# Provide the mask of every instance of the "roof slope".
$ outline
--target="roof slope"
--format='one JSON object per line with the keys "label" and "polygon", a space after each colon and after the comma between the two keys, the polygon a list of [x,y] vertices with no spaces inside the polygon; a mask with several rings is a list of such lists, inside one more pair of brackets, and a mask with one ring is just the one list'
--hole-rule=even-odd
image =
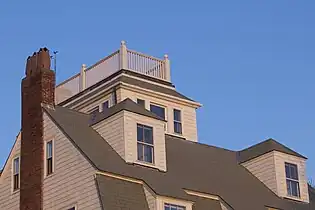
{"label": "roof slope", "polygon": [[99,191],[100,198],[102,203],[103,209],[114,210],[128,209],[141,210],[149,210],[148,204],[146,201],[145,192],[144,194],[143,186],[140,184],[130,182],[101,175],[96,175],[96,180]]}
{"label": "roof slope", "polygon": [[247,210],[245,209],[265,210],[265,206],[276,207],[282,209],[289,210],[294,209],[293,205],[285,200],[278,197],[246,169],[237,163],[237,152],[227,150],[211,146],[201,144],[166,135],[167,168],[167,172],[161,172],[155,169],[145,167],[134,164],[127,164],[93,128],[89,127],[89,116],[69,109],[57,106],[54,110],[45,108],[46,111],[60,128],[95,167],[99,170],[142,180],[157,194],[167,196],[183,199],[191,200],[191,196],[187,195],[183,189],[188,189],[220,196],[225,201],[235,210]]}
{"label": "roof slope", "polygon": [[194,204],[192,210],[222,210],[220,202],[218,200],[214,200],[205,198],[201,198],[201,197],[196,199]]}
{"label": "roof slope", "polygon": [[102,112],[97,111],[94,113],[92,114],[94,115],[92,120],[91,121],[91,125],[95,124],[119,112],[123,110],[129,111],[135,113],[145,116],[160,120],[164,121],[166,121],[154,113],[144,108],[133,101],[129,98],[126,98],[126,99],[116,105],[111,107],[107,109]]}
{"label": "roof slope", "polygon": [[288,154],[306,159],[308,159],[307,158],[298,153],[294,151],[282,144],[271,138],[243,150],[239,151],[238,156],[239,162],[245,162],[249,160],[257,157],[266,153],[273,151],[277,151],[282,152]]}

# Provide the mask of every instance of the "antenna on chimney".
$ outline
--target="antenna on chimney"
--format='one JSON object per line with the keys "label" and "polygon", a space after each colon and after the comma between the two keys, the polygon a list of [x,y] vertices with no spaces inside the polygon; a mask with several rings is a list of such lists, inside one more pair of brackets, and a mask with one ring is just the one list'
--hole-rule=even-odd
{"label": "antenna on chimney", "polygon": [[55,51],[53,52],[54,56],[53,60],[54,58],[54,70],[56,75],[57,73],[57,55],[58,51]]}

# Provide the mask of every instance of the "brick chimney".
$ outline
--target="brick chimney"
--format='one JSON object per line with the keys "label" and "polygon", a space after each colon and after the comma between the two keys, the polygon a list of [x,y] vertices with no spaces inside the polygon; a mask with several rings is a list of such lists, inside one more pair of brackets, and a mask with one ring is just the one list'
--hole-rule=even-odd
{"label": "brick chimney", "polygon": [[44,150],[43,127],[43,115],[42,104],[54,106],[55,80],[55,75],[54,71],[50,70],[50,59],[49,50],[46,48],[42,48],[27,59],[25,77],[22,81],[21,89],[22,97],[22,120],[21,124],[22,130],[21,143],[20,190],[20,210],[39,210],[43,209],[43,188],[42,190],[44,173]]}

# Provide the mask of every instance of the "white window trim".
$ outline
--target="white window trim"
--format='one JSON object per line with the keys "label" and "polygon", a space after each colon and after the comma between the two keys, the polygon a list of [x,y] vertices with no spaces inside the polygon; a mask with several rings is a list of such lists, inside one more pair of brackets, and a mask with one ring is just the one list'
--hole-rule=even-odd
{"label": "white window trim", "polygon": [[[45,139],[44,146],[44,178],[46,178],[50,177],[54,174],[55,170],[55,156],[56,158],[55,153],[55,140],[54,138],[50,138],[46,140]],[[52,173],[48,175],[47,174],[47,144],[48,142],[52,142]]]}
{"label": "white window trim", "polygon": [[[156,163],[155,157],[156,159],[155,155],[155,151],[156,147],[155,149],[154,133],[154,128],[153,126],[140,123],[136,123],[137,128],[135,129],[138,129],[138,125],[144,126],[152,128],[152,136],[153,144],[145,143],[147,142],[142,142],[138,141],[138,139],[136,140],[137,144],[137,148],[138,146],[138,142],[139,143],[143,145],[152,146],[152,156],[153,162],[148,162],[140,160],[138,160],[138,147],[137,149],[137,159],[136,159],[138,163],[140,163],[144,165],[155,166],[155,161]],[[144,138],[144,133],[143,136]],[[137,133],[137,130],[136,131]],[[138,136],[138,133],[137,134]]]}
{"label": "white window trim", "polygon": [[[15,155],[12,159],[11,166],[11,192],[12,194],[16,193],[20,191],[20,179],[21,173],[20,175],[21,167],[20,169],[21,165],[21,159],[20,154]],[[19,188],[15,190],[14,189],[14,160],[16,159],[19,158]]]}
{"label": "white window trim", "polygon": [[[183,109],[181,108],[173,107],[172,112],[172,119],[173,135],[175,135],[181,137],[185,136],[184,135],[184,131],[183,120]],[[174,111],[176,110],[180,111],[180,115],[181,119],[180,124],[181,122],[181,133],[176,133],[175,130],[174,121],[175,123],[174,115]],[[178,121],[177,121],[175,122],[180,122]]]}

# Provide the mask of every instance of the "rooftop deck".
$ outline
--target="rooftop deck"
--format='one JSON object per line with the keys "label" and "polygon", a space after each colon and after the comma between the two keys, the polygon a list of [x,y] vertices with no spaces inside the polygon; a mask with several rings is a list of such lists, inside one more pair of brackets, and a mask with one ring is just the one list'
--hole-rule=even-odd
{"label": "rooftop deck", "polygon": [[126,44],[123,40],[121,43],[120,49],[111,54],[88,68],[83,64],[80,72],[72,77],[61,83],[56,87],[56,102],[57,104],[67,99],[102,80],[108,77],[118,71],[122,69],[133,71],[142,74],[162,80],[169,81],[170,83],[170,63],[167,55],[165,55],[163,60],[128,49],[127,48]]}

